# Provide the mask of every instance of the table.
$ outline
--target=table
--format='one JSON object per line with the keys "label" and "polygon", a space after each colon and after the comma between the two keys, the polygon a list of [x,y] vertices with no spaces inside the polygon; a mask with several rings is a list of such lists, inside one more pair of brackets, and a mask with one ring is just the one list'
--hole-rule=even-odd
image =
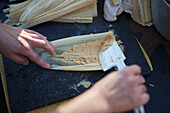
{"label": "table", "polygon": [[[129,16],[130,15],[125,14],[127,18],[132,31],[133,31],[134,34],[138,39],[146,51],[150,58],[153,66],[154,71],[150,74],[145,76],[146,82],[147,83],[145,83],[148,89],[149,95],[150,93],[151,98],[148,104],[146,104],[145,108],[147,112],[148,113],[168,113],[170,110],[170,64],[170,42],[163,38],[156,30],[153,26],[148,28],[149,27],[144,27],[138,24],[132,20]],[[7,107],[6,109],[5,99],[3,93],[2,94],[3,90],[2,84],[1,82],[0,85],[0,106],[1,104],[0,112],[7,113]]]}
{"label": "table", "polygon": [[128,21],[131,28],[134,33],[139,40],[142,45],[149,56],[153,66],[153,70],[155,70],[150,74],[146,76],[145,75],[147,89],[151,97],[151,98],[148,104],[146,104],[145,108],[147,112],[148,113],[169,113],[170,111],[170,67],[170,41],[167,40],[161,36],[154,27],[154,26],[147,28],[149,27],[144,27],[131,20],[130,17]]}

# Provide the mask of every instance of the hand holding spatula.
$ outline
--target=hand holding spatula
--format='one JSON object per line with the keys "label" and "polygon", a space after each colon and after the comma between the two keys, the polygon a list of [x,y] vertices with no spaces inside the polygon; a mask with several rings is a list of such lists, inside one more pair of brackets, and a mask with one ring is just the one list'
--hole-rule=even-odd
{"label": "hand holding spatula", "polygon": [[[117,67],[119,71],[120,70],[121,70],[125,68],[126,66],[124,62],[124,61],[126,58],[122,51],[115,40],[115,37],[113,35],[109,35],[110,39],[109,37],[109,40],[106,40],[102,47],[100,48],[102,48],[99,54],[99,57],[102,69],[104,70],[102,71],[106,71],[112,68],[113,67]],[[135,113],[145,113],[144,107],[143,106],[139,106],[141,107],[135,109],[135,111],[134,109]],[[110,46],[108,48],[108,45],[112,45]],[[109,43],[111,44],[108,44]],[[104,48],[106,49],[103,49]]]}

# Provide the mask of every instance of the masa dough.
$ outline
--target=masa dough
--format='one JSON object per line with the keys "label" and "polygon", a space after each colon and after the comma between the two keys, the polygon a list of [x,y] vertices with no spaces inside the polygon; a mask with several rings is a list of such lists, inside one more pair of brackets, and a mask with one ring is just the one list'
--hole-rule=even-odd
{"label": "masa dough", "polygon": [[100,66],[99,56],[99,52],[102,52],[109,48],[111,46],[112,46],[113,41],[115,41],[115,37],[113,35],[109,34],[107,35],[105,40],[99,40],[85,43],[77,45],[75,45],[71,48],[68,49],[72,52],[68,53],[70,52],[63,52],[61,55],[65,60],[70,61],[74,61],[75,63],[84,64],[82,65],[91,64],[99,64]]}
{"label": "masa dough", "polygon": [[[55,40],[51,42],[55,47],[54,51],[55,49],[56,54],[55,56],[51,56],[48,52],[43,49],[36,48],[35,51],[43,60],[50,64],[50,69],[55,70],[74,71],[93,71],[102,70],[102,68],[99,62],[99,52],[104,51],[110,46],[111,46],[109,42],[111,42],[114,40],[113,31],[111,31],[107,32],[94,34],[90,34],[86,35],[76,36],[65,38],[59,40]],[[121,41],[117,41],[118,45],[121,46],[122,44],[122,42]],[[122,49],[123,51],[123,46]]]}

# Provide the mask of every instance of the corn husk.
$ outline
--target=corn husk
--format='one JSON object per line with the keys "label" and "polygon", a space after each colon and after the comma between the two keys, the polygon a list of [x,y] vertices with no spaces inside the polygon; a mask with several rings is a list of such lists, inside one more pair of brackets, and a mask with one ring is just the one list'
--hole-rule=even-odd
{"label": "corn husk", "polygon": [[113,35],[113,31],[111,31],[109,32],[102,33],[96,34],[85,35],[79,36],[71,37],[58,40],[52,41],[52,43],[55,47],[56,56],[52,57],[49,53],[42,49],[37,49],[35,50],[40,56],[43,60],[50,64],[51,68],[49,69],[58,70],[76,71],[91,71],[102,70],[100,63],[96,63],[84,64],[77,63],[73,61],[69,61],[64,59],[62,55],[63,52],[70,52],[69,48],[71,48],[75,45],[77,45],[81,44],[98,40],[105,40],[106,36],[109,34]]}
{"label": "corn husk", "polygon": [[52,21],[59,22],[67,22],[72,23],[70,22],[85,23],[92,23],[93,20],[94,19],[92,18],[97,16],[97,5],[95,4],[92,5],[87,7],[82,8],[71,13],[61,17],[57,19],[52,20]]}
{"label": "corn husk", "polygon": [[151,1],[149,0],[131,0],[123,2],[124,7],[124,11],[130,13],[134,21],[135,21],[140,24],[144,26],[149,26],[153,25],[152,19],[151,8]]}
{"label": "corn husk", "polygon": [[115,6],[116,5],[120,5],[122,2],[122,0],[112,0]]}
{"label": "corn husk", "polygon": [[96,0],[78,0],[80,1],[74,0],[47,0],[49,1],[41,0],[30,0],[17,4],[9,5],[10,8],[4,9],[4,13],[9,13],[10,14],[5,16],[8,18],[5,22],[7,24],[12,25],[16,25],[22,28],[28,28],[44,22],[50,21],[59,22],[69,22],[88,23],[92,23],[93,17],[97,16],[97,9]]}
{"label": "corn husk", "polygon": [[104,16],[107,21],[115,21],[117,20],[117,16],[121,14],[124,11],[131,14],[132,17],[134,21],[135,21],[140,24],[144,26],[149,26],[153,25],[152,19],[151,8],[151,0],[105,0],[104,11]]}

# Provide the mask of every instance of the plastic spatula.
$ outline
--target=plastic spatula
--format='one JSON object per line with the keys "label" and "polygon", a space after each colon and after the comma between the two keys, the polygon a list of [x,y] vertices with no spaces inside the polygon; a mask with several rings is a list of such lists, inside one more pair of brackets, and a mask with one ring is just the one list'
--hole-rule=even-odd
{"label": "plastic spatula", "polygon": [[111,45],[106,51],[102,52],[99,53],[99,57],[100,61],[103,71],[107,71],[107,70],[112,68],[113,67],[117,67],[119,71],[120,70],[122,69],[126,66],[124,62],[124,61],[126,58],[121,50],[119,46],[118,46],[116,41],[113,41],[112,47]]}
{"label": "plastic spatula", "polygon": [[[111,46],[103,52],[101,52],[99,53],[99,57],[102,69],[104,70],[102,71],[106,71],[112,68],[113,67],[117,67],[119,71],[120,70],[121,70],[127,66],[125,65],[124,61],[126,58],[125,56],[118,45],[116,41],[113,41],[113,42],[112,46]],[[144,107],[143,106],[139,106],[141,107],[135,109],[135,111],[134,109],[135,113],[145,113]]]}

